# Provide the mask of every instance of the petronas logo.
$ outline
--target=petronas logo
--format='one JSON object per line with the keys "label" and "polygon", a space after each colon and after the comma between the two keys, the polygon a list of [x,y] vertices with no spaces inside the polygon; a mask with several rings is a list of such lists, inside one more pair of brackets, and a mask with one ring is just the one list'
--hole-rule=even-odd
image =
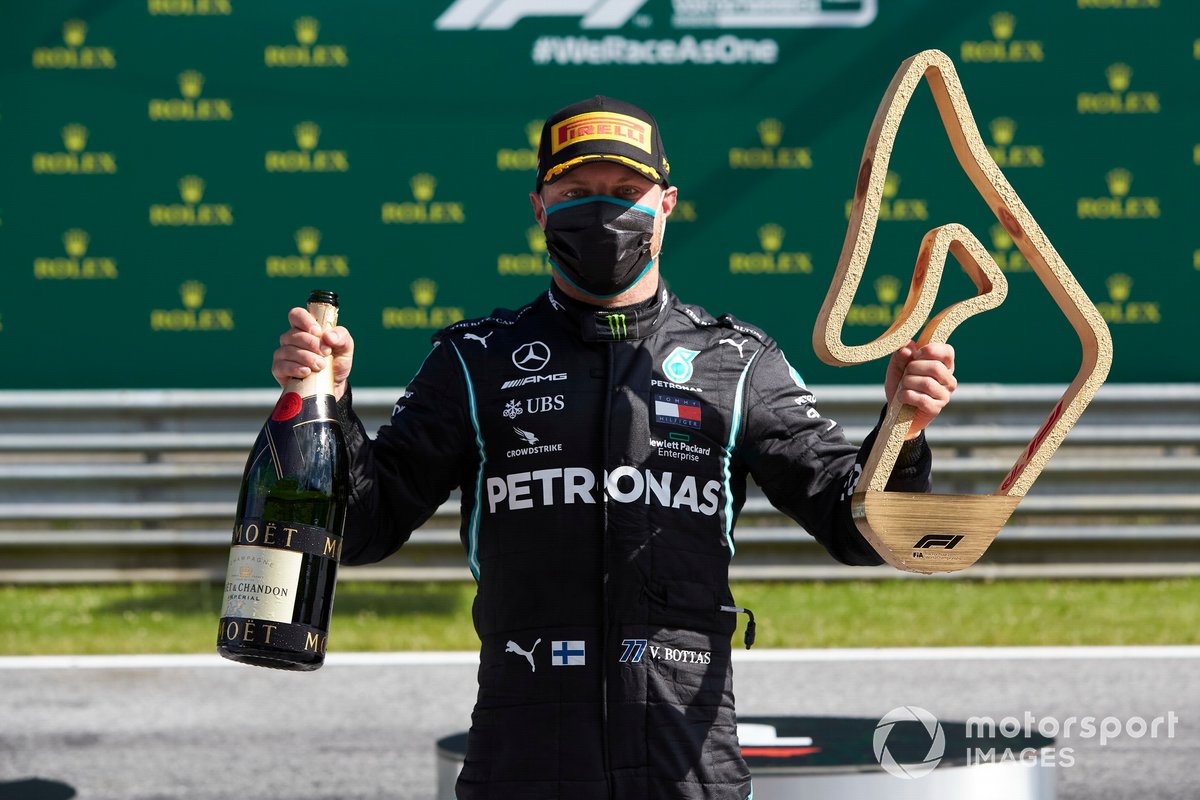
{"label": "petronas logo", "polygon": [[620,340],[626,338],[628,334],[626,315],[622,313],[605,314],[610,334],[615,339]]}
{"label": "petronas logo", "polygon": [[338,44],[316,44],[322,27],[320,21],[310,16],[304,16],[295,20],[292,27],[296,44],[278,45],[269,45],[264,50],[264,64],[270,68],[336,68],[348,66],[349,61],[346,46]]}
{"label": "petronas logo", "polygon": [[665,376],[672,382],[678,384],[686,384],[693,376],[693,361],[700,351],[691,350],[678,345],[664,360],[661,365]]}

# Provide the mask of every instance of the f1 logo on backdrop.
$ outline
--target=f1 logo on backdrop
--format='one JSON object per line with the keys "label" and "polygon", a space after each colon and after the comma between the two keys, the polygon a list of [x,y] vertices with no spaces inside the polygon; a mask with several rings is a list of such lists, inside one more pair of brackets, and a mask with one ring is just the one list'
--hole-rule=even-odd
{"label": "f1 logo on backdrop", "polygon": [[566,16],[582,17],[580,27],[587,29],[616,29],[622,27],[648,0],[457,0],[435,21],[434,28],[441,30],[503,30],[512,28],[516,22],[525,17]]}
{"label": "f1 logo on backdrop", "polygon": [[[819,3],[812,0],[671,0],[673,28],[713,28],[717,29],[859,27],[870,25],[876,18],[878,0],[825,0]],[[455,0],[437,19],[433,26],[439,30],[508,30],[525,17],[580,17],[580,28],[593,30],[622,28],[643,8],[649,0]]]}

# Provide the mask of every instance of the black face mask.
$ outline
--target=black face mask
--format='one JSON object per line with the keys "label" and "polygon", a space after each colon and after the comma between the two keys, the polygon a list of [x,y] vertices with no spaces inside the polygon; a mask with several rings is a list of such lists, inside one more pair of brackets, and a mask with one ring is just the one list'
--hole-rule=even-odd
{"label": "black face mask", "polygon": [[650,245],[654,229],[655,213],[652,209],[609,196],[593,196],[582,199],[565,201],[546,208],[546,245],[552,267],[574,287],[593,297],[604,299],[617,295],[634,285],[648,272],[653,260],[650,253]]}

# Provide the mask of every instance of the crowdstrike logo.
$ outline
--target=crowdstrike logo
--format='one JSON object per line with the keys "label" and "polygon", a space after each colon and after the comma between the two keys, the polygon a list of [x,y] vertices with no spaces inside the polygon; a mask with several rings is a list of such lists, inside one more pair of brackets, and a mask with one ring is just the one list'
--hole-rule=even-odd
{"label": "crowdstrike logo", "polygon": [[580,27],[587,29],[617,29],[626,24],[645,4],[647,0],[457,0],[433,23],[437,30],[509,30],[520,20],[526,17],[581,17]]}
{"label": "crowdstrike logo", "polygon": [[[907,779],[920,778],[932,771],[940,763],[945,751],[945,737],[942,727],[934,715],[925,709],[914,706],[901,706],[893,709],[885,714],[878,723],[873,736],[873,750],[877,760],[885,771],[894,776]],[[887,740],[896,722],[920,722],[929,734],[931,743],[928,751],[923,760],[912,763],[903,763],[897,762],[887,748]]]}

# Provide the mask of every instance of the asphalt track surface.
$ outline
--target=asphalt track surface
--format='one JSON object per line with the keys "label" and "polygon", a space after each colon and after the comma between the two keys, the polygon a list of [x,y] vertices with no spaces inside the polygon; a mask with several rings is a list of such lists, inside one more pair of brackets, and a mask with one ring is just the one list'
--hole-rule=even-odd
{"label": "asphalt track surface", "polygon": [[[0,800],[140,800],[186,798],[197,800],[341,800],[434,797],[435,784],[434,740],[466,728],[474,695],[473,654],[332,654],[326,667],[315,673],[293,674],[231,664],[214,656],[76,659],[0,659]],[[1056,766],[1059,799],[1075,800],[1200,798],[1200,647],[1173,648],[979,649],[848,651],[753,651],[735,661],[738,708],[743,715],[841,715],[877,718],[898,705],[919,705],[946,721],[975,716],[1053,718],[1113,716],[1122,722],[1176,714],[1174,738],[1122,735],[1102,745],[1098,738],[1059,737],[1058,748],[1072,747],[1073,766]]]}

